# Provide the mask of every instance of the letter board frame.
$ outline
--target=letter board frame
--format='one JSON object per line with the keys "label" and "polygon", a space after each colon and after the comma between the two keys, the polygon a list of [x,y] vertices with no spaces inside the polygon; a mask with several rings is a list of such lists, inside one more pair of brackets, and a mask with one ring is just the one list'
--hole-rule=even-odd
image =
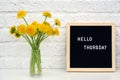
{"label": "letter board frame", "polygon": [[[66,70],[69,71],[115,71],[115,24],[110,22],[106,23],[68,23],[67,26],[67,31],[66,29],[67,33],[65,34],[67,34],[66,37]],[[83,28],[85,31],[84,26],[90,27],[94,28],[92,27],[97,27],[95,28],[102,26],[100,27],[104,26],[103,27],[107,26],[105,27],[111,26],[110,30],[111,28],[111,56],[112,54],[111,59],[111,66],[113,67],[109,67],[107,68],[108,67],[103,68],[105,67],[92,67],[94,68],[90,67],[91,68],[87,67],[71,67],[71,62],[69,61],[73,61],[70,59],[72,59],[70,55],[71,55],[71,44],[72,46],[71,41],[72,43],[71,38],[72,40],[71,35],[72,35],[71,30],[72,30],[71,27],[75,27],[76,26],[79,28],[83,27]],[[75,64],[76,63],[80,64],[78,59],[78,61],[75,60]],[[83,40],[83,37],[80,39]],[[77,32],[73,33],[76,34],[76,33]],[[73,56],[75,54],[74,52]],[[87,31],[87,28],[86,29]],[[74,41],[73,42],[74,44]]]}

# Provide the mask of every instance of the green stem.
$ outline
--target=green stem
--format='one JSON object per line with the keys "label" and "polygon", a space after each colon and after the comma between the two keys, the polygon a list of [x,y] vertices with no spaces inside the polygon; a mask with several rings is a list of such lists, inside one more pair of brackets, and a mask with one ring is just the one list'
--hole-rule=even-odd
{"label": "green stem", "polygon": [[41,33],[39,31],[38,34],[36,41],[36,46],[37,44],[37,43],[41,36]]}
{"label": "green stem", "polygon": [[38,44],[38,48],[39,46],[39,45],[41,42],[44,36],[45,35],[42,35],[37,44]]}
{"label": "green stem", "polygon": [[33,36],[32,38],[31,36],[32,42],[34,49],[36,49],[36,45],[35,44]]}
{"label": "green stem", "polygon": [[32,46],[32,44],[30,40],[27,36],[28,35],[22,35],[24,39],[26,39],[28,43]]}
{"label": "green stem", "polygon": [[26,25],[28,25],[28,24],[27,20],[23,17],[24,22],[25,20]]}
{"label": "green stem", "polygon": [[30,67],[30,71],[31,75],[35,74],[35,61],[34,50],[32,50],[31,58]]}
{"label": "green stem", "polygon": [[44,22],[46,22],[47,18],[47,16],[45,16]]}
{"label": "green stem", "polygon": [[[38,43],[39,44],[48,37],[49,36],[46,35],[42,36],[42,37]],[[37,46],[39,47],[40,45]]]}
{"label": "green stem", "polygon": [[40,44],[39,42],[42,38],[43,34],[40,32],[38,32],[38,38],[36,40],[36,45],[38,49]]}
{"label": "green stem", "polygon": [[38,55],[39,57],[37,65],[38,70],[38,74],[41,74],[42,70],[41,69],[41,54],[40,49]]}
{"label": "green stem", "polygon": [[53,24],[52,26],[53,28],[55,24]]}

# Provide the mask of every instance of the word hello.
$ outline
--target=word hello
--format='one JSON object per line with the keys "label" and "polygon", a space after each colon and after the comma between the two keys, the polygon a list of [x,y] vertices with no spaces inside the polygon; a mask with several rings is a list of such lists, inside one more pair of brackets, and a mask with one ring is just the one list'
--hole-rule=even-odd
{"label": "word hello", "polygon": [[84,41],[89,42],[87,41],[92,41],[94,39],[91,37],[77,37],[77,41],[82,41],[82,42]]}

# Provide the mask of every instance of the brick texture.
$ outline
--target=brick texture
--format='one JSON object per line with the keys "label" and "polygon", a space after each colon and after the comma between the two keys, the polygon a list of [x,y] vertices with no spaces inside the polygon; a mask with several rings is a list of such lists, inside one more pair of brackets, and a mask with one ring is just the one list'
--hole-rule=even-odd
{"label": "brick texture", "polygon": [[[31,49],[30,47],[23,38],[17,39],[10,35],[9,32],[9,27],[13,25],[19,25],[20,23],[24,23],[23,20],[19,19],[16,18],[16,12],[21,9],[24,9],[29,12],[26,18],[27,19],[29,23],[34,20],[37,20],[42,21],[43,19],[43,17],[41,17],[41,12],[45,10],[52,12],[53,16],[53,18],[57,18],[56,17],[60,19],[62,24],[60,28],[60,33],[61,33],[59,37],[50,37],[44,41],[41,45],[40,50],[41,48],[42,62],[42,68],[65,68],[65,63],[66,65],[65,59],[66,55],[65,51],[66,47],[66,23],[69,22],[114,22],[116,25],[116,67],[120,67],[120,26],[120,9],[119,4],[120,6],[120,0],[0,0],[0,69],[4,69],[2,68],[9,69],[28,69],[29,67],[31,51]],[[54,21],[50,20],[48,20],[52,23]]]}

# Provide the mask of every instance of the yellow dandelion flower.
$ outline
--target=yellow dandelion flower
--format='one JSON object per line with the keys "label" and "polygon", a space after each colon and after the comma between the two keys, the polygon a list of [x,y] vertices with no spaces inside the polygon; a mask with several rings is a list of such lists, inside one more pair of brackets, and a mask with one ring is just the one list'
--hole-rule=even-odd
{"label": "yellow dandelion flower", "polygon": [[45,10],[42,14],[43,16],[51,18],[52,16],[50,12],[46,11]]}
{"label": "yellow dandelion flower", "polygon": [[38,25],[38,22],[36,21],[34,21],[30,24],[34,25]]}
{"label": "yellow dandelion flower", "polygon": [[38,28],[40,32],[45,33],[50,36],[51,35],[55,34],[54,33],[52,27],[48,26],[50,25],[44,24],[40,24]]}
{"label": "yellow dandelion flower", "polygon": [[18,18],[22,18],[26,16],[27,12],[24,10],[20,10],[19,12],[18,10],[17,17]]}
{"label": "yellow dandelion flower", "polygon": [[26,33],[30,36],[34,36],[37,30],[36,29],[33,25],[28,25],[26,28]]}
{"label": "yellow dandelion flower", "polygon": [[54,34],[58,36],[59,36],[60,32],[59,32],[58,28],[54,28]]}
{"label": "yellow dandelion flower", "polygon": [[61,21],[60,23],[59,19],[55,19],[54,23],[55,21],[55,25],[60,26],[61,26]]}
{"label": "yellow dandelion flower", "polygon": [[13,34],[17,31],[16,30],[15,26],[13,26],[11,27],[9,32],[11,33],[9,34]]}
{"label": "yellow dandelion flower", "polygon": [[45,24],[39,24],[39,27],[38,28],[40,32],[45,33],[49,35],[52,35],[53,33],[53,31],[51,27]]}
{"label": "yellow dandelion flower", "polygon": [[46,26],[46,34],[49,35],[49,36],[54,34],[53,31],[53,30],[50,26]]}
{"label": "yellow dandelion flower", "polygon": [[39,25],[40,24],[36,21],[34,21],[30,24],[32,25],[37,29]]}
{"label": "yellow dandelion flower", "polygon": [[14,36],[17,38],[20,38],[21,35],[19,33],[15,32]]}
{"label": "yellow dandelion flower", "polygon": [[54,34],[52,29],[49,29],[47,32],[47,33],[49,36]]}
{"label": "yellow dandelion flower", "polygon": [[38,30],[41,32],[45,33],[45,29],[46,25],[44,24],[39,24],[38,26]]}
{"label": "yellow dandelion flower", "polygon": [[48,22],[43,22],[43,24],[45,24],[49,26],[50,26],[50,23]]}
{"label": "yellow dandelion flower", "polygon": [[22,24],[18,26],[17,31],[19,34],[25,34],[26,33],[25,26],[26,25]]}

